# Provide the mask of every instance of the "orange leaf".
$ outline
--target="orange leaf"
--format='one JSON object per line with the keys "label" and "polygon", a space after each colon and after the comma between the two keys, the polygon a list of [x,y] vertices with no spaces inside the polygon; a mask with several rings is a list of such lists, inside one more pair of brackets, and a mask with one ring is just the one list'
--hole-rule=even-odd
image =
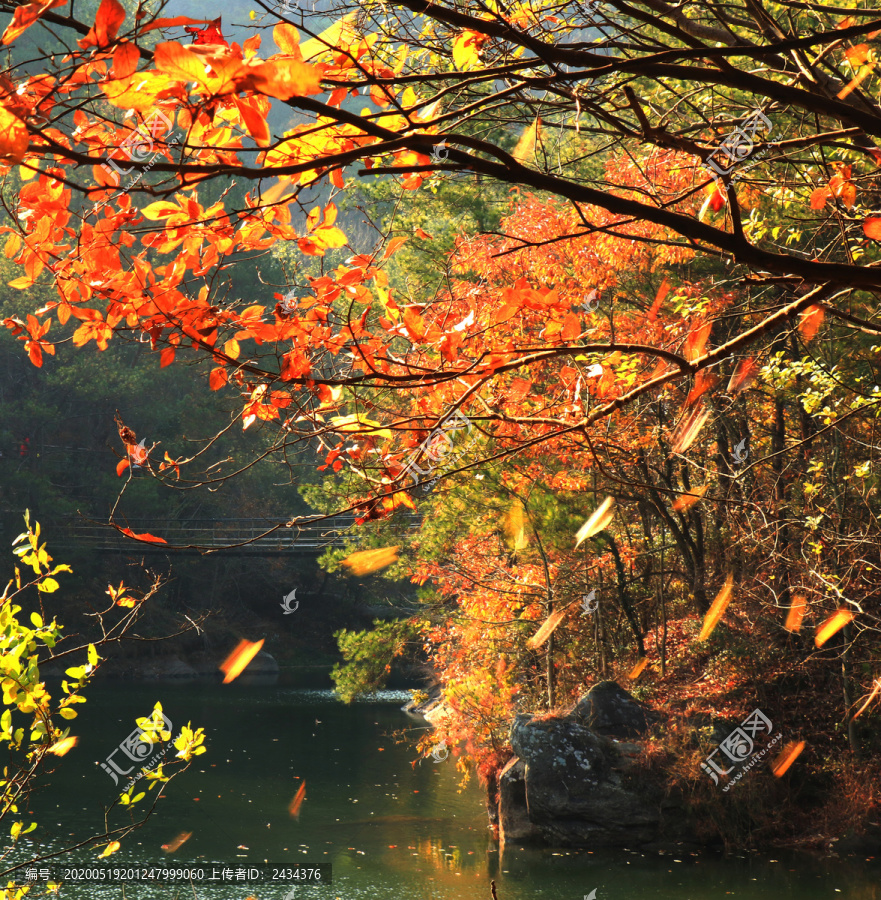
{"label": "orange leaf", "polygon": [[673,453],[684,453],[694,442],[710,414],[709,409],[700,404],[683,420],[674,436],[672,448]]}
{"label": "orange leaf", "polygon": [[166,844],[161,845],[163,850],[168,853],[173,853],[178,849],[192,836],[193,832],[182,832]]}
{"label": "orange leaf", "polygon": [[359,576],[365,575],[385,568],[397,561],[397,552],[400,548],[400,545],[377,549],[354,552],[341,563],[350,569],[352,574]]}
{"label": "orange leaf", "polygon": [[820,648],[835,634],[846,625],[854,619],[854,613],[846,608],[841,608],[826,619],[818,628],[815,637],[815,645]]}
{"label": "orange leaf", "polygon": [[743,360],[738,364],[729,381],[727,392],[732,395],[735,396],[750,386],[757,376],[759,367],[754,358],[749,358]]}
{"label": "orange leaf", "polygon": [[772,771],[774,776],[779,778],[784,774],[803,750],[805,746],[805,741],[787,743],[780,754],[772,764]]}
{"label": "orange leaf", "polygon": [[21,163],[28,149],[29,143],[29,135],[27,127],[24,122],[6,108],[0,105],[0,163],[8,165]]}
{"label": "orange leaf", "polygon": [[642,657],[628,674],[628,680],[635,680],[644,670],[648,664],[648,657]]}
{"label": "orange leaf", "polygon": [[416,228],[414,233],[417,238],[424,239],[433,239],[433,236],[426,232],[421,228]]}
{"label": "orange leaf", "polygon": [[693,386],[686,399],[686,406],[691,406],[708,390],[712,389],[720,380],[719,376],[706,370],[701,370],[697,375]]}
{"label": "orange leaf", "polygon": [[295,59],[285,58],[249,67],[237,83],[238,89],[246,89],[282,100],[287,100],[295,96],[304,96],[321,92],[321,70],[316,66]]}
{"label": "orange leaf", "polygon": [[115,40],[118,31],[125,19],[126,13],[122,5],[116,0],[102,0],[96,15],[95,24],[85,37],[78,40],[78,44],[83,50],[93,46],[98,47],[106,47]]}
{"label": "orange leaf", "polygon": [[219,668],[226,674],[223,680],[224,684],[231,682],[240,675],[261,649],[264,643],[263,639],[255,643],[242,639],[233,651]]}
{"label": "orange leaf", "polygon": [[148,533],[136,533],[128,528],[119,528],[120,532],[134,539],[142,542],[157,543],[167,544],[166,540]]}
{"label": "orange leaf", "polygon": [[113,55],[112,77],[116,79],[122,79],[127,78],[135,73],[140,56],[138,49],[133,43],[127,42],[117,47]]}
{"label": "orange leaf", "polygon": [[703,355],[704,351],[712,326],[712,322],[705,322],[694,325],[690,330],[683,348],[683,354],[690,362],[694,362],[698,358]]}
{"label": "orange leaf", "polygon": [[864,233],[868,238],[881,241],[881,218],[877,217],[870,217],[864,221],[863,226]]}
{"label": "orange leaf", "polygon": [[168,347],[163,349],[160,355],[160,367],[164,368],[173,363],[175,356],[175,347]]}
{"label": "orange leaf", "polygon": [[267,121],[249,102],[234,95],[233,98],[248,132],[258,145],[265,147],[271,143],[271,137]]}
{"label": "orange leaf", "polygon": [[122,475],[126,468],[128,468],[130,464],[128,458],[123,458],[117,463],[116,470],[118,476]]}
{"label": "orange leaf", "polygon": [[178,27],[184,25],[209,24],[215,20],[193,18],[186,16],[177,16],[171,17],[159,18],[144,26],[139,31],[140,35],[152,30]]}
{"label": "orange leaf", "polygon": [[238,341],[234,339],[231,339],[225,342],[223,351],[225,355],[233,359],[238,359],[240,352],[240,347]]}
{"label": "orange leaf", "polygon": [[801,625],[806,609],[806,597],[802,595],[796,595],[792,597],[791,604],[784,627],[788,631],[797,633],[800,629]]}
{"label": "orange leaf", "polygon": [[387,259],[393,255],[399,247],[403,245],[409,239],[406,237],[400,236],[391,239],[388,243],[383,254],[383,260]]}
{"label": "orange leaf", "polygon": [[543,645],[562,621],[568,611],[568,607],[564,607],[563,609],[553,612],[545,621],[538,630],[526,643],[530,649],[536,649]]}
{"label": "orange leaf", "polygon": [[209,385],[211,390],[215,391],[219,389],[227,383],[228,377],[226,369],[222,367],[218,367],[211,370],[209,377]]}
{"label": "orange leaf", "polygon": [[289,806],[288,811],[292,817],[299,817],[299,814],[305,795],[306,784],[304,780],[300,785],[296,793]]}
{"label": "orange leaf", "polygon": [[828,186],[824,186],[816,189],[812,192],[810,199],[810,208],[813,210],[818,210],[823,208],[831,195],[831,192]]}
{"label": "orange leaf", "polygon": [[851,717],[854,719],[861,715],[863,711],[867,708],[874,698],[881,690],[881,679],[876,679],[874,683],[874,688],[867,699],[856,713]]}
{"label": "orange leaf", "polygon": [[42,355],[42,351],[39,343],[31,341],[27,342],[29,360],[30,359],[34,367],[42,367],[43,360]]}
{"label": "orange leaf", "polygon": [[653,304],[648,315],[648,321],[654,322],[663,302],[671,288],[669,280],[665,277],[660,285]]}
{"label": "orange leaf", "polygon": [[677,512],[681,512],[690,508],[701,500],[709,488],[709,483],[698,489],[691,493],[686,493],[679,495],[672,505],[672,509]]}
{"label": "orange leaf", "polygon": [[300,40],[298,30],[293,26],[286,23],[280,23],[273,28],[273,38],[281,53],[288,56],[293,56],[295,59],[302,60],[302,53],[300,49]]}
{"label": "orange leaf", "polygon": [[707,613],[698,639],[702,641],[709,637],[722,617],[730,601],[733,587],[733,576],[729,573],[722,588]]}
{"label": "orange leaf", "polygon": [[44,2],[33,2],[17,7],[14,12],[12,20],[3,33],[2,42],[5,46],[12,43],[15,39],[35,22],[48,10],[55,7],[66,5],[67,0],[44,0]]}
{"label": "orange leaf", "polygon": [[807,342],[813,339],[823,321],[825,313],[822,307],[813,305],[800,313],[799,331],[804,341]]}

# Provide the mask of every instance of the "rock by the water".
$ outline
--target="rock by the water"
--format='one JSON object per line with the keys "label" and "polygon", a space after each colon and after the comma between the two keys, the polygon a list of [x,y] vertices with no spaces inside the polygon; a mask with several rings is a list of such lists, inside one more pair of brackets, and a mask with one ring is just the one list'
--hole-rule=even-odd
{"label": "rock by the water", "polygon": [[573,708],[572,715],[595,733],[615,738],[623,739],[640,737],[655,723],[661,719],[657,713],[635,700],[632,695],[613,681],[598,682]]}
{"label": "rock by the water", "polygon": [[187,663],[176,657],[163,657],[149,664],[143,671],[143,677],[147,679],[188,679],[198,677],[195,669]]}
{"label": "rock by the water", "polygon": [[594,688],[569,715],[545,716],[518,715],[511,728],[510,743],[516,756],[501,772],[499,784],[499,819],[504,841],[528,840],[538,834],[548,843],[555,846],[632,847],[692,840],[692,831],[684,804],[665,796],[664,785],[629,778],[640,749],[638,744],[618,742],[597,730],[602,729],[629,736],[635,729],[644,731],[657,715],[639,704],[616,684],[607,682]]}
{"label": "rock by the water", "polygon": [[270,685],[277,683],[279,675],[279,666],[273,655],[261,650],[248,665],[239,677],[240,682],[249,684]]}

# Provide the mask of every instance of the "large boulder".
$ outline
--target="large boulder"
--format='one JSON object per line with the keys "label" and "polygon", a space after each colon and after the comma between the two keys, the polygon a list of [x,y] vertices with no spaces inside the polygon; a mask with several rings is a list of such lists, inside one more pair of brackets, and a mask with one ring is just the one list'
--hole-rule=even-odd
{"label": "large boulder", "polygon": [[504,840],[528,840],[538,834],[549,844],[559,846],[618,847],[673,844],[693,837],[683,803],[665,797],[664,785],[636,777],[634,761],[641,749],[637,744],[620,742],[587,726],[586,721],[597,722],[597,727],[619,733],[646,729],[654,716],[617,685],[603,684],[601,691],[592,690],[569,715],[543,716],[517,715],[511,729],[510,742],[516,758],[507,764],[500,777],[499,824]]}
{"label": "large boulder", "polygon": [[604,681],[596,684],[574,707],[572,715],[592,731],[598,734],[620,739],[636,738],[642,736],[650,727],[661,719],[657,713],[637,701],[614,681]]}

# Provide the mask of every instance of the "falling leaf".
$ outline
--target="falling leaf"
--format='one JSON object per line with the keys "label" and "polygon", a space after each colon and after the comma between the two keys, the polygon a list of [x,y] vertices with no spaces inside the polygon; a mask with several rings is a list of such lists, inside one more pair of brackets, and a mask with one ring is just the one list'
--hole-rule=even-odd
{"label": "falling leaf", "polygon": [[709,483],[691,493],[680,494],[672,505],[673,511],[682,512],[690,508],[702,499],[709,487]]}
{"label": "falling leaf", "polygon": [[799,331],[804,341],[807,342],[813,339],[823,321],[825,313],[822,307],[814,305],[800,313],[799,322]]}
{"label": "falling leaf", "polygon": [[847,624],[854,619],[854,613],[846,608],[840,608],[823,622],[817,630],[815,637],[815,646],[820,647],[824,645],[831,637]]}
{"label": "falling leaf", "polygon": [[300,785],[296,793],[289,806],[288,811],[291,816],[298,818],[301,806],[305,797],[306,783],[304,780]]}
{"label": "falling leaf", "polygon": [[704,640],[709,637],[722,617],[730,601],[733,587],[733,575],[729,573],[722,588],[707,613],[698,640]]}
{"label": "falling leaf", "polygon": [[167,544],[166,540],[160,537],[147,533],[136,533],[128,528],[119,528],[120,533],[139,541],[153,543],[160,543]]}
{"label": "falling leaf", "polygon": [[772,771],[775,777],[781,777],[789,768],[805,747],[805,741],[787,743],[780,754],[772,764]]}
{"label": "falling leaf", "polygon": [[161,848],[167,853],[172,853],[179,849],[192,835],[192,832],[182,832],[176,836],[176,837],[166,844],[161,845]]}
{"label": "falling leaf", "polygon": [[629,672],[628,677],[629,680],[635,680],[644,670],[648,664],[648,657],[641,657],[638,661],[634,668]]}
{"label": "falling leaf", "polygon": [[663,302],[671,288],[669,280],[665,277],[662,282],[657,292],[656,297],[648,315],[648,321],[654,322]]}
{"label": "falling leaf", "polygon": [[701,403],[682,421],[673,439],[672,453],[684,453],[694,442],[710,414],[710,410]]}
{"label": "falling leaf", "polygon": [[750,386],[757,376],[759,368],[754,358],[749,358],[743,360],[738,364],[729,381],[727,392],[733,396],[735,396]]}
{"label": "falling leaf", "polygon": [[534,157],[537,143],[541,141],[541,120],[538,116],[524,131],[517,144],[511,154],[517,161],[524,164],[529,160]]}
{"label": "falling leaf", "polygon": [[510,545],[516,550],[524,549],[527,545],[527,540],[525,530],[525,517],[523,503],[519,500],[515,500],[511,508],[505,517],[503,523],[504,531],[508,539]]}
{"label": "falling leaf", "polygon": [[105,848],[98,858],[104,858],[108,857],[114,853],[119,850],[121,845],[119,841],[111,841]]}
{"label": "falling leaf", "polygon": [[854,719],[861,715],[863,711],[867,708],[874,698],[881,690],[881,679],[876,679],[872,691],[867,699],[856,713],[851,717]]}
{"label": "falling leaf", "polygon": [[78,737],[74,736],[69,736],[58,741],[48,748],[48,752],[52,753],[60,757],[66,755],[78,742]]}
{"label": "falling leaf", "polygon": [[586,539],[603,530],[610,524],[614,516],[615,499],[608,495],[602,503],[581,527],[576,534],[576,548]]}
{"label": "falling leaf", "polygon": [[569,607],[564,607],[563,609],[553,612],[545,621],[536,633],[527,642],[527,646],[531,649],[537,649],[547,640],[557,627],[565,616]]}
{"label": "falling leaf", "polygon": [[365,575],[385,568],[398,561],[397,551],[401,549],[399,545],[384,548],[355,552],[345,559],[341,564],[350,568],[352,574],[359,576]]}
{"label": "falling leaf", "polygon": [[683,354],[689,362],[693,362],[704,354],[706,344],[712,328],[712,322],[704,322],[695,324],[690,330],[683,347]]}
{"label": "falling leaf", "polygon": [[716,386],[720,380],[720,376],[706,370],[701,370],[695,378],[694,384],[686,399],[685,405],[690,406],[694,405],[704,393]]}
{"label": "falling leaf", "polygon": [[264,643],[263,639],[255,643],[242,639],[236,647],[219,668],[225,673],[223,684],[231,682],[240,675],[261,649]]}
{"label": "falling leaf", "polygon": [[806,609],[806,597],[803,595],[795,595],[792,599],[791,604],[784,627],[788,631],[797,633],[800,629],[801,625]]}

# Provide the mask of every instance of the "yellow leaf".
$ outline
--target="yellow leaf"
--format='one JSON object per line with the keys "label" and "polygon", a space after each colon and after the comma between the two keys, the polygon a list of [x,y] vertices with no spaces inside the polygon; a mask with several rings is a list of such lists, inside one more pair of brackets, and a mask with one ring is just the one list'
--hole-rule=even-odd
{"label": "yellow leaf", "polygon": [[541,118],[537,116],[533,123],[525,129],[516,146],[511,154],[517,161],[524,164],[530,159],[534,158],[537,145],[541,140]]}
{"label": "yellow leaf", "polygon": [[518,499],[513,504],[503,522],[503,527],[509,542],[516,551],[527,547],[527,540],[525,532],[525,515],[522,502]]}
{"label": "yellow leaf", "polygon": [[704,640],[709,637],[723,615],[730,601],[733,587],[733,576],[729,573],[722,588],[707,613],[699,636],[699,640]]}
{"label": "yellow leaf", "polygon": [[303,60],[307,61],[322,53],[327,52],[332,48],[345,46],[352,43],[357,37],[354,26],[356,22],[358,13],[354,11],[347,14],[313,38],[300,45]]}
{"label": "yellow leaf", "polygon": [[105,848],[98,858],[104,858],[108,857],[119,850],[121,846],[120,842],[116,841],[111,841]]}
{"label": "yellow leaf", "polygon": [[563,619],[569,607],[564,607],[563,609],[553,612],[545,621],[536,633],[527,642],[527,646],[531,649],[537,649],[548,639]]}
{"label": "yellow leaf", "polygon": [[486,41],[486,36],[474,31],[468,30],[457,35],[453,42],[452,51],[453,62],[457,69],[464,71],[479,65],[479,52],[482,45]]}
{"label": "yellow leaf", "polygon": [[614,516],[615,499],[609,495],[578,531],[576,535],[576,548],[586,539],[603,530],[610,524]]}
{"label": "yellow leaf", "polygon": [[350,569],[353,575],[361,576],[385,568],[398,560],[397,552],[400,548],[400,545],[372,550],[361,551],[351,554],[342,564]]}
{"label": "yellow leaf", "polygon": [[841,608],[823,622],[818,629],[815,636],[815,643],[818,648],[824,644],[836,633],[854,619],[854,614],[848,608]]}
{"label": "yellow leaf", "polygon": [[15,115],[4,107],[0,106],[0,163],[7,165],[20,163],[28,150],[29,142],[29,134],[25,123]]}
{"label": "yellow leaf", "polygon": [[62,739],[48,748],[48,752],[58,756],[65,756],[78,742],[78,737],[74,736],[69,736]]}

